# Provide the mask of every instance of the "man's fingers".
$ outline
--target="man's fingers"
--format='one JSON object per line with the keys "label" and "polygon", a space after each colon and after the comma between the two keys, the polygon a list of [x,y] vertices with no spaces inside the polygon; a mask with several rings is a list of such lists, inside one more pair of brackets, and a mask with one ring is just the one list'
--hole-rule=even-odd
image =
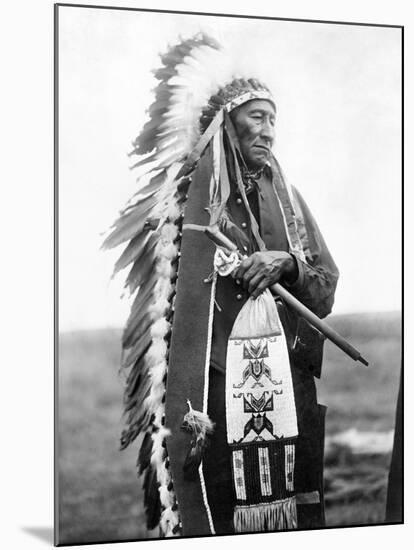
{"label": "man's fingers", "polygon": [[237,285],[242,283],[244,289],[247,290],[255,299],[264,290],[279,281],[285,272],[289,275],[289,262],[292,263],[293,259],[288,253],[281,251],[264,251],[260,252],[256,252],[244,260],[243,260],[238,269],[234,271],[232,275],[236,280]]}
{"label": "man's fingers", "polygon": [[278,282],[281,274],[279,269],[260,269],[250,280],[248,284],[248,290],[255,298],[267,288]]}
{"label": "man's fingers", "polygon": [[255,299],[265,290],[269,287],[269,280],[265,277],[260,280],[253,292],[251,294],[252,298]]}
{"label": "man's fingers", "polygon": [[251,295],[255,295],[254,294],[259,285],[265,277],[265,276],[262,272],[258,272],[260,273],[257,273],[253,276],[252,277],[248,283],[247,287],[248,291]]}
{"label": "man's fingers", "polygon": [[251,266],[254,262],[252,256],[251,256],[242,261],[242,262],[235,272],[233,276],[236,278],[242,279],[243,278],[245,273]]}
{"label": "man's fingers", "polygon": [[243,277],[243,285],[246,289],[250,288],[250,283],[255,277],[259,277],[259,279],[264,276],[264,274],[257,264],[254,263],[244,274]]}

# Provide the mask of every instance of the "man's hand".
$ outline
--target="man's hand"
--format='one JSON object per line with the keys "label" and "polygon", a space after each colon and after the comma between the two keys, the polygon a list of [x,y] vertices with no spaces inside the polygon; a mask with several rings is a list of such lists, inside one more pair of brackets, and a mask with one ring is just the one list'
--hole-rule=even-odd
{"label": "man's hand", "polygon": [[290,284],[294,283],[298,276],[298,269],[296,261],[293,256],[286,252],[282,251],[263,251],[254,253],[243,261],[235,272],[231,275],[242,283],[244,288],[248,290],[252,297],[255,299],[267,288],[283,279],[285,281]]}

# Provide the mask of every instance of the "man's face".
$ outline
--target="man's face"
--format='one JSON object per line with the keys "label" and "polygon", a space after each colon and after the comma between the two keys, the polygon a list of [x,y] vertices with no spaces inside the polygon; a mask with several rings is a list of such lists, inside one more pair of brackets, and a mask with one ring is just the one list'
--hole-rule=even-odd
{"label": "man's face", "polygon": [[263,167],[269,158],[274,138],[275,110],[273,106],[269,101],[261,99],[254,99],[239,107],[233,114],[232,119],[239,141],[241,152],[248,168],[253,169],[258,169]]}

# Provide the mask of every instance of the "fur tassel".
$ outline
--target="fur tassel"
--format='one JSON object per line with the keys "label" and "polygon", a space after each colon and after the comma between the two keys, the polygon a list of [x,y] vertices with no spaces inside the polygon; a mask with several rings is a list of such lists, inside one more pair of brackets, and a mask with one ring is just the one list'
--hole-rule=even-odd
{"label": "fur tassel", "polygon": [[198,469],[201,463],[205,449],[208,444],[207,435],[212,433],[214,428],[214,423],[209,419],[208,415],[193,409],[189,400],[187,400],[189,411],[184,417],[183,423],[181,427],[182,429],[191,433],[192,437],[190,447],[183,466],[185,479],[193,480],[197,478],[198,473]]}
{"label": "fur tassel", "polygon": [[269,532],[273,531],[297,528],[297,518],[296,497],[291,497],[280,501],[249,506],[236,506],[233,518],[235,533],[257,532]]}
{"label": "fur tassel", "polygon": [[189,411],[184,417],[182,428],[192,432],[198,436],[199,435],[205,438],[207,433],[212,433],[214,427],[214,423],[210,419],[207,414],[198,411],[193,409],[190,400],[187,400]]}

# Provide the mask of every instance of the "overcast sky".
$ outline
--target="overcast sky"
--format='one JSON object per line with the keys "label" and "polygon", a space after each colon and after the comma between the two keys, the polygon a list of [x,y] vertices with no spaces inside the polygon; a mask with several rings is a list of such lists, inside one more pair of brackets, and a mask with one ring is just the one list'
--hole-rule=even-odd
{"label": "overcast sky", "polygon": [[334,312],[381,311],[400,309],[401,281],[401,124],[400,29],[276,21],[268,21],[61,7],[59,33],[59,282],[60,329],[65,330],[123,325],[129,302],[121,298],[123,277],[110,281],[113,264],[121,250],[108,253],[99,250],[104,232],[136,188],[134,172],[129,170],[131,160],[127,156],[132,141],[145,121],[145,109],[152,100],[151,91],[155,83],[150,71],[159,65],[158,54],[177,41],[178,35],[189,36],[203,29],[225,42],[235,54],[259,66],[275,96],[278,110],[274,150],[289,182],[298,187],[314,214],[341,273]]}

